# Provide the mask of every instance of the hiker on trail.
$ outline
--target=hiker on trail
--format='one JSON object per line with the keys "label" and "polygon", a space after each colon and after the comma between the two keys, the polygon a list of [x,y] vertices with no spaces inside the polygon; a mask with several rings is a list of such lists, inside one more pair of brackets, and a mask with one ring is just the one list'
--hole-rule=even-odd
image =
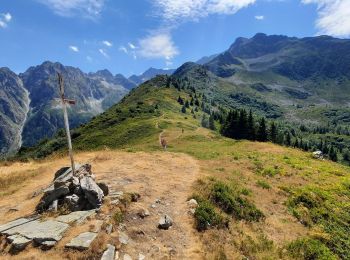
{"label": "hiker on trail", "polygon": [[166,141],[162,136],[161,141],[161,145],[165,151],[167,148],[167,142]]}

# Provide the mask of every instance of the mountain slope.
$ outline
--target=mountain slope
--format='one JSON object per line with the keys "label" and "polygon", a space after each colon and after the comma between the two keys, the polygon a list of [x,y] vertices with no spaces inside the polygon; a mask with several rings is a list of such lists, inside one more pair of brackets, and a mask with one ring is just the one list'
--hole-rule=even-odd
{"label": "mountain slope", "polygon": [[1,148],[0,152],[0,156],[7,154],[11,154],[17,151],[20,147],[22,143],[21,133],[26,119],[30,101],[27,90],[23,86],[21,79],[14,73],[7,68],[0,68],[0,144]]}
{"label": "mountain slope", "polygon": [[23,146],[31,146],[35,144],[43,138],[50,138],[59,129],[64,127],[62,113],[59,103],[56,99],[59,97],[57,82],[57,73],[60,72],[64,79],[66,96],[76,100],[77,104],[75,110],[69,110],[72,128],[88,121],[91,117],[100,113],[121,99],[128,91],[123,85],[116,84],[114,80],[107,77],[93,75],[89,76],[76,68],[70,67],[57,63],[46,62],[41,65],[29,68],[26,72],[20,75],[24,85],[29,92],[31,101],[30,110],[26,124],[23,131]]}
{"label": "mountain slope", "polygon": [[[350,241],[348,235],[348,224],[350,219],[347,213],[350,200],[348,167],[325,160],[313,159],[310,154],[299,150],[267,143],[240,141],[224,138],[217,132],[200,127],[203,115],[208,116],[206,107],[210,105],[210,110],[214,111],[219,108],[204,96],[202,91],[208,91],[205,82],[215,85],[221,80],[199,65],[188,63],[179,69],[173,77],[159,76],[132,90],[121,102],[72,132],[73,146],[79,158],[83,157],[95,163],[100,170],[99,175],[126,173],[126,167],[131,174],[124,177],[131,183],[137,182],[142,175],[152,188],[173,193],[184,189],[182,185],[164,181],[171,176],[180,181],[185,177],[171,175],[166,171],[172,166],[178,167],[174,152],[188,154],[199,168],[198,179],[194,184],[191,192],[187,191],[187,198],[195,198],[199,205],[193,216],[193,222],[186,222],[187,227],[192,226],[202,231],[194,234],[202,242],[196,245],[197,252],[203,252],[203,257],[210,259],[222,258],[231,259],[249,258],[254,259],[307,259],[310,254],[318,259],[348,259],[350,250]],[[59,155],[66,154],[66,146],[64,133],[60,133],[54,139],[46,141],[34,148],[21,150],[20,156],[24,159],[27,155],[38,159],[54,153]],[[174,211],[174,230],[178,231],[176,223],[187,221],[188,210],[178,206],[186,203],[183,195],[181,203],[165,196],[165,200]],[[159,138],[166,138],[168,145],[166,155],[171,155],[165,160],[159,161],[156,151],[160,152]],[[162,182],[152,182],[154,166],[140,161],[144,153],[149,154],[148,161],[159,165],[157,178]],[[191,105],[183,111],[182,105],[178,101],[180,96],[183,101],[190,101],[191,97],[198,97],[200,104]],[[141,201],[149,199],[149,189],[143,184],[139,192],[143,192]],[[188,75],[189,68],[196,80],[190,83],[180,76]],[[190,250],[185,251],[185,256],[176,255],[183,250],[173,252],[178,259],[190,258],[191,254]],[[114,163],[114,156],[122,156],[124,166]],[[175,241],[171,248],[184,248],[183,244]],[[108,149],[118,149],[126,154],[116,155]],[[145,235],[139,243],[150,242],[149,237]],[[54,156],[42,163],[46,163],[60,157]],[[130,245],[129,250],[134,253],[135,249]],[[132,220],[133,212],[127,212]],[[214,92],[217,90],[213,87],[208,90]],[[146,175],[152,168],[152,175]],[[201,88],[195,87],[196,81]],[[79,152],[92,150],[97,152]],[[184,235],[185,242],[189,238]]]}

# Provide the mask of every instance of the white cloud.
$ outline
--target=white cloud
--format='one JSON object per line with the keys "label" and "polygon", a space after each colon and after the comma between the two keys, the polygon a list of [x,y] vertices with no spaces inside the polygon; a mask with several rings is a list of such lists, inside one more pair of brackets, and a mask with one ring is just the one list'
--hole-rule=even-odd
{"label": "white cloud", "polygon": [[112,42],[106,40],[106,41],[101,42],[106,46],[108,47],[112,47],[113,46]]}
{"label": "white cloud", "polygon": [[152,0],[155,6],[160,9],[160,14],[165,20],[172,21],[181,21],[184,19],[197,20],[198,18],[205,17],[211,14],[233,14],[241,9],[250,5],[256,2],[256,0],[175,0]]}
{"label": "white cloud", "polygon": [[73,45],[69,46],[69,49],[74,52],[79,52],[79,48],[76,46],[71,46]]}
{"label": "white cloud", "polygon": [[45,5],[52,10],[57,14],[61,16],[72,16],[79,15],[88,18],[96,18],[101,12],[104,5],[104,0],[36,0]]}
{"label": "white cloud", "polygon": [[262,15],[256,15],[255,18],[257,20],[264,20],[265,17]]}
{"label": "white cloud", "polygon": [[170,35],[165,33],[159,33],[161,34],[150,35],[144,38],[139,41],[139,50],[136,52],[141,56],[147,58],[163,58],[167,60],[171,60],[174,57],[180,53],[172,40]]}
{"label": "white cloud", "polygon": [[9,25],[8,24],[12,19],[12,15],[9,13],[0,13],[0,26],[1,28],[5,28]]}
{"label": "white cloud", "polygon": [[104,56],[105,58],[109,58],[109,56],[105,50],[101,49],[99,49],[100,54]]}
{"label": "white cloud", "polygon": [[119,51],[121,51],[125,53],[126,54],[128,54],[128,51],[126,47],[124,46],[120,46],[119,49]]}
{"label": "white cloud", "polygon": [[134,44],[130,43],[128,43],[129,48],[132,49],[136,49],[136,46]]}
{"label": "white cloud", "polygon": [[350,0],[301,0],[302,3],[307,4],[317,4],[318,17],[316,21],[316,26],[319,31],[318,34],[326,34],[334,36],[343,37],[350,37]]}

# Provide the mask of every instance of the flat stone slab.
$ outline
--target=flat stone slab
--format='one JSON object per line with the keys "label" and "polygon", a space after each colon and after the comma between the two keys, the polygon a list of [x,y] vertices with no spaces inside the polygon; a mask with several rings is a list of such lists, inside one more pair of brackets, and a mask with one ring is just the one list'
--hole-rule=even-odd
{"label": "flat stone slab", "polygon": [[37,243],[41,243],[45,241],[57,241],[61,240],[64,232],[69,228],[68,224],[52,220],[48,220],[43,222],[36,220],[13,228],[5,231],[4,234],[9,235],[15,235],[17,234],[36,241]]}
{"label": "flat stone slab", "polygon": [[115,258],[115,247],[109,244],[107,244],[107,249],[103,254],[101,258],[101,260],[114,260]]}
{"label": "flat stone slab", "polygon": [[81,250],[85,250],[89,248],[94,239],[96,238],[97,234],[98,233],[90,232],[84,232],[79,235],[71,240],[68,244],[65,245],[65,247],[70,248]]}
{"label": "flat stone slab", "polygon": [[0,225],[0,232],[2,235],[2,232],[18,226],[25,224],[34,220],[34,218],[20,218],[15,220],[2,225]]}
{"label": "flat stone slab", "polygon": [[20,235],[14,235],[7,237],[7,239],[11,244],[12,248],[14,248],[16,250],[24,250],[26,246],[32,242],[32,240],[30,239],[28,239]]}
{"label": "flat stone slab", "polygon": [[55,220],[61,222],[69,224],[72,223],[76,222],[79,224],[83,223],[87,218],[95,214],[96,212],[95,210],[92,210],[88,211],[76,211],[66,215],[62,215],[56,218]]}

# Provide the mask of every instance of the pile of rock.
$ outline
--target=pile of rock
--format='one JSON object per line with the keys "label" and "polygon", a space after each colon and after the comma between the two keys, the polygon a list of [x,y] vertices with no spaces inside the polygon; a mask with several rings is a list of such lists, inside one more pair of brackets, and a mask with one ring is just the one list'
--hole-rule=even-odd
{"label": "pile of rock", "polygon": [[36,208],[37,212],[41,213],[45,211],[55,211],[60,207],[68,207],[68,210],[73,211],[78,211],[96,209],[100,208],[102,204],[104,196],[108,195],[108,186],[103,183],[95,183],[95,176],[91,170],[91,165],[85,164],[84,166],[76,165],[74,174],[71,167],[65,167],[56,172],[53,182],[48,189],[46,189],[44,194]]}

